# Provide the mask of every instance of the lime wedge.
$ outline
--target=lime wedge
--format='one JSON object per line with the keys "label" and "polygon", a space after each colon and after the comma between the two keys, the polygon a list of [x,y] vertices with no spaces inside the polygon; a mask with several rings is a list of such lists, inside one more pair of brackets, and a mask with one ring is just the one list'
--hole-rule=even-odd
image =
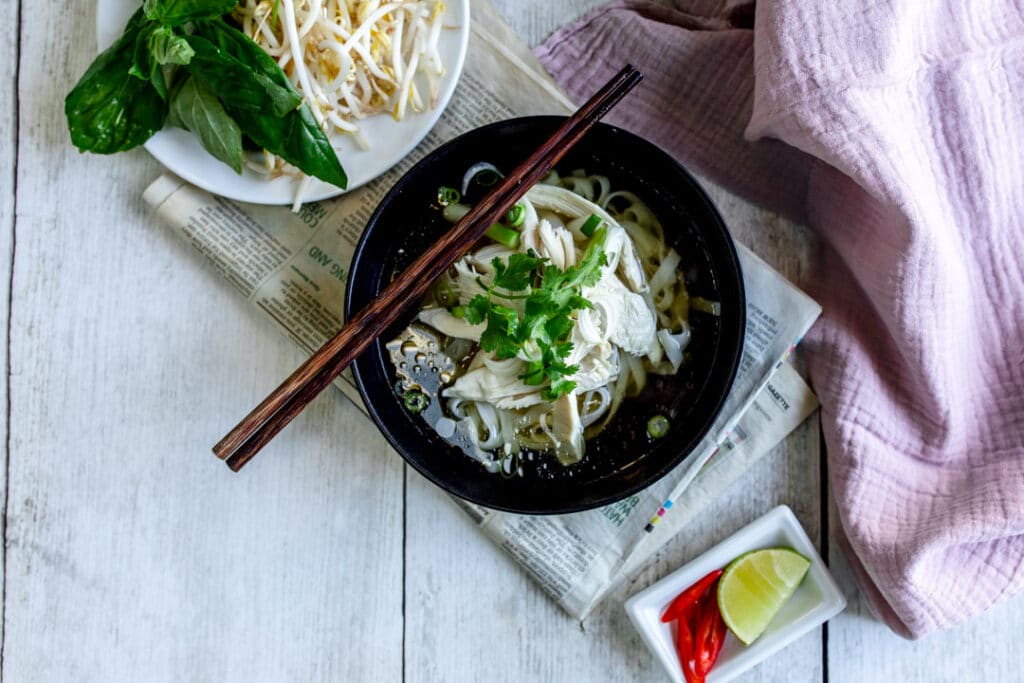
{"label": "lime wedge", "polygon": [[743,644],[749,645],[761,635],[786,601],[791,597],[810,567],[810,560],[791,549],[783,548],[773,548],[749,552],[733,560],[726,568],[720,579],[718,587],[718,604],[723,619],[728,627]]}

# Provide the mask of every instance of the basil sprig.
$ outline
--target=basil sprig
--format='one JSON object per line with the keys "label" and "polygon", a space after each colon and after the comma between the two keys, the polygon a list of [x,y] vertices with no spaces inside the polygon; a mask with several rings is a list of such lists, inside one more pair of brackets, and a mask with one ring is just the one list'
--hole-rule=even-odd
{"label": "basil sprig", "polygon": [[196,132],[206,150],[240,174],[243,166],[243,136],[304,172],[344,189],[348,179],[328,138],[295,87],[273,59],[250,38],[222,18],[234,8],[237,0],[147,0],[128,22],[120,39],[98,56],[64,101],[72,143],[82,151],[111,154],[139,146],[167,123]]}

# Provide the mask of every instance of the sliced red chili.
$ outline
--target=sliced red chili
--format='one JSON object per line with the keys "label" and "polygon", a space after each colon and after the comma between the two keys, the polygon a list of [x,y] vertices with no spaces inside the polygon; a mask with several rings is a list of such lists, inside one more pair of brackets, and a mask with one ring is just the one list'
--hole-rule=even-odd
{"label": "sliced red chili", "polygon": [[666,609],[661,618],[662,623],[667,623],[679,618],[689,612],[691,607],[700,599],[711,585],[715,583],[722,573],[723,569],[716,569],[705,576],[677,596]]}
{"label": "sliced red chili", "polygon": [[690,625],[683,619],[679,619],[677,625],[676,648],[682,670],[687,683],[703,683],[704,677],[700,675],[696,672],[696,662],[694,661],[695,643]]}
{"label": "sliced red chili", "polygon": [[725,642],[728,630],[727,626],[722,618],[720,612],[716,611],[717,616],[714,631],[714,636],[711,647],[711,667],[715,664],[721,653]]}
{"label": "sliced red chili", "polygon": [[694,651],[695,671],[698,675],[705,676],[711,671],[720,654],[725,641],[727,629],[717,604],[717,600],[709,600],[701,613],[698,627],[694,629],[692,634]]}

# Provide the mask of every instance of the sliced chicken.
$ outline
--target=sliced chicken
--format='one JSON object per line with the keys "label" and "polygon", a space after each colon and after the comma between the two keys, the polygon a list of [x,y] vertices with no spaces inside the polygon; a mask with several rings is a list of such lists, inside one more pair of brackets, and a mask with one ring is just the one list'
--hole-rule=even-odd
{"label": "sliced chicken", "polygon": [[493,259],[497,258],[503,261],[507,261],[508,257],[515,252],[502,244],[492,244],[481,248],[471,254],[467,255],[463,260],[467,262],[479,273],[487,278],[491,277],[494,273]]}
{"label": "sliced chicken", "polygon": [[464,258],[456,262],[454,266],[455,275],[454,280],[454,286],[458,294],[459,304],[466,305],[478,294],[486,294],[486,289],[479,284],[478,280],[482,275]]}
{"label": "sliced chicken", "polygon": [[418,315],[418,319],[445,335],[455,338],[471,340],[478,343],[480,338],[487,325],[483,323],[474,325],[469,323],[464,319],[455,316],[445,308],[423,308]]}
{"label": "sliced chicken", "polygon": [[[645,292],[647,286],[641,263],[629,238],[624,230],[607,212],[567,189],[556,186],[539,184],[530,189],[527,195],[540,216],[546,211],[572,216],[584,216],[595,215],[608,227],[608,236],[605,248],[609,271],[619,273],[630,288],[636,292]],[[577,241],[586,241],[586,236],[573,232]]]}
{"label": "sliced chicken", "polygon": [[592,347],[580,358],[576,359],[570,358],[570,364],[578,365],[579,370],[571,377],[577,384],[576,390],[581,393],[602,387],[619,376],[620,370],[619,353],[617,349],[608,343]]}
{"label": "sliced chicken", "polygon": [[523,229],[521,236],[521,247],[523,251],[533,250],[538,256],[548,258],[551,264],[563,270],[575,264],[577,259],[575,243],[572,235],[566,228],[553,226],[546,218],[542,218],[536,223]]}
{"label": "sliced chicken", "polygon": [[523,372],[523,365],[520,361],[513,359],[517,365],[514,371],[498,374],[485,362],[479,367],[470,370],[456,380],[454,384],[443,390],[442,395],[448,398],[460,398],[466,400],[491,403],[498,408],[524,408],[544,402],[542,395],[543,387],[527,385],[517,376]]}
{"label": "sliced chicken", "polygon": [[646,355],[655,339],[656,331],[656,316],[643,296],[631,291],[616,277],[603,278],[595,286],[583,289],[583,296],[591,301],[592,308],[581,310],[578,314],[578,328],[586,340],[592,343],[611,342],[632,355]]}
{"label": "sliced chicken", "polygon": [[555,402],[551,413],[552,419],[551,429],[556,442],[555,449],[555,454],[561,465],[570,465],[580,461],[584,454],[585,449],[583,431],[579,415],[577,393],[573,391],[558,398]]}
{"label": "sliced chicken", "polygon": [[[537,211],[539,216],[543,216],[545,211],[564,216],[588,216],[592,214],[596,215],[607,225],[617,225],[614,219],[604,210],[569,190],[561,187],[542,184],[538,184],[529,190],[527,196]],[[575,235],[580,242],[588,238],[581,233]]]}

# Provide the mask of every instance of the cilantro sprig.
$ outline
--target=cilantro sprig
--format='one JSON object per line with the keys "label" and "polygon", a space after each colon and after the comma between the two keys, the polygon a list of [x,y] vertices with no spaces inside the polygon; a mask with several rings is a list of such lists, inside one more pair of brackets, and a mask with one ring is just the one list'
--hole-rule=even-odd
{"label": "cilantro sprig", "polygon": [[[490,283],[481,283],[488,291],[474,297],[464,309],[465,319],[472,324],[487,323],[480,340],[481,349],[494,353],[500,360],[523,355],[527,360],[526,370],[520,377],[527,385],[538,386],[549,383],[543,394],[546,400],[553,400],[572,391],[577,385],[571,378],[580,369],[576,366],[565,363],[573,348],[570,337],[575,322],[574,312],[593,306],[582,294],[582,288],[598,283],[601,276],[601,268],[607,261],[604,249],[608,230],[603,227],[595,231],[583,256],[576,265],[563,270],[532,252],[511,254],[506,261],[496,257],[492,262],[495,273]],[[523,300],[523,313],[496,300]]]}

